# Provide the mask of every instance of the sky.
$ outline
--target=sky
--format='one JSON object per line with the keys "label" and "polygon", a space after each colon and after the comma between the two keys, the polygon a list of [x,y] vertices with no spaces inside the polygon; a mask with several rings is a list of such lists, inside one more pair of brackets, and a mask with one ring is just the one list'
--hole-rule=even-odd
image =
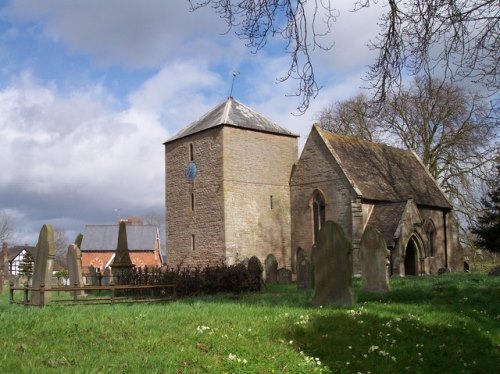
{"label": "sky", "polygon": [[335,1],[340,15],[325,43],[335,43],[330,51],[314,50],[313,61],[321,91],[304,115],[296,116],[300,98],[289,96],[297,90],[297,82],[293,80],[278,84],[276,80],[288,70],[290,61],[282,42],[274,39],[256,55],[241,41],[209,7],[190,13],[188,0],[16,0],[10,1],[0,0],[0,210],[11,217],[16,232],[15,243],[35,245],[42,225],[47,224],[64,231],[71,242],[89,224],[113,224],[120,218],[165,213],[164,142],[229,96],[234,71],[241,73],[235,80],[232,96],[276,123],[300,135],[299,146],[302,147],[320,109],[329,104],[356,95],[364,84],[362,80],[374,56],[365,45],[378,33],[377,20],[381,10],[375,7],[352,14],[352,0]]}

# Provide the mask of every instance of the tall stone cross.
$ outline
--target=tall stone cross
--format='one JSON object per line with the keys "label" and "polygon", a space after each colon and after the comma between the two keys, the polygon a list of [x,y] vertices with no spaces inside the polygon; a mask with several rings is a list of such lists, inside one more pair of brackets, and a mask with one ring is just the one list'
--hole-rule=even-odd
{"label": "tall stone cross", "polygon": [[130,258],[127,240],[126,226],[125,222],[120,222],[119,227],[118,240],[117,247],[114,259],[110,266],[113,271],[113,278],[115,279],[115,283],[123,283],[126,278],[128,278],[130,271],[134,266]]}

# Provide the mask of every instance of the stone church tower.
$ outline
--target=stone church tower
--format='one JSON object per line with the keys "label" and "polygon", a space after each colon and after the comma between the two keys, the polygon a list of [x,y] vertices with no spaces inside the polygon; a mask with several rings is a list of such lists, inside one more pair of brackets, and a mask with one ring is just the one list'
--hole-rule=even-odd
{"label": "stone church tower", "polygon": [[269,254],[273,254],[281,267],[291,267],[291,247],[290,192],[289,185],[291,170],[298,157],[298,136],[282,128],[229,96],[226,101],[217,106],[164,143],[166,166],[166,213],[168,256],[167,261],[170,266],[202,266],[222,263],[233,264],[255,255],[263,262]]}

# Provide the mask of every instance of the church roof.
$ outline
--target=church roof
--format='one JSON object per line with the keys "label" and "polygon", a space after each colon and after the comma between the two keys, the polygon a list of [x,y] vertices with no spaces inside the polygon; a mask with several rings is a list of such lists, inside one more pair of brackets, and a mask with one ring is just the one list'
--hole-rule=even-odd
{"label": "church roof", "polygon": [[406,206],[406,202],[400,202],[402,203],[380,204],[375,205],[367,223],[369,225],[376,227],[381,233],[388,247],[394,247],[394,236],[401,219]]}
{"label": "church roof", "polygon": [[414,152],[380,144],[374,143],[357,138],[340,135],[325,131],[315,124],[314,128],[318,131],[354,188],[364,199],[379,201],[405,201],[412,197],[417,205],[423,205],[451,209],[451,205],[427,169],[422,163]]}
{"label": "church roof", "polygon": [[[84,231],[81,251],[111,251],[115,252],[117,247],[119,226],[117,225],[86,225]],[[153,251],[155,248],[155,242],[157,238],[158,228],[155,226],[126,225],[127,237],[127,244],[130,251]]]}
{"label": "church roof", "polygon": [[180,131],[165,143],[168,143],[211,128],[224,125],[252,130],[256,131],[276,134],[294,137],[298,137],[298,135],[294,134],[278,125],[231,97],[229,97],[226,101],[218,105],[204,115],[199,119],[195,121]]}

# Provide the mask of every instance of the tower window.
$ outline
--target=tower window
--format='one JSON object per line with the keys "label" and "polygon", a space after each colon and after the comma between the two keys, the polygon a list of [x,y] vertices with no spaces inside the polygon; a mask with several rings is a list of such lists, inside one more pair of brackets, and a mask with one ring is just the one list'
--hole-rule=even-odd
{"label": "tower window", "polygon": [[195,234],[192,234],[191,237],[191,247],[192,251],[195,251]]}
{"label": "tower window", "polygon": [[270,195],[270,209],[273,209],[273,195]]}
{"label": "tower window", "polygon": [[194,193],[191,193],[191,211],[194,211],[195,204],[195,200]]}
{"label": "tower window", "polygon": [[189,146],[189,160],[192,161],[194,160],[194,147],[193,143],[190,143]]}

